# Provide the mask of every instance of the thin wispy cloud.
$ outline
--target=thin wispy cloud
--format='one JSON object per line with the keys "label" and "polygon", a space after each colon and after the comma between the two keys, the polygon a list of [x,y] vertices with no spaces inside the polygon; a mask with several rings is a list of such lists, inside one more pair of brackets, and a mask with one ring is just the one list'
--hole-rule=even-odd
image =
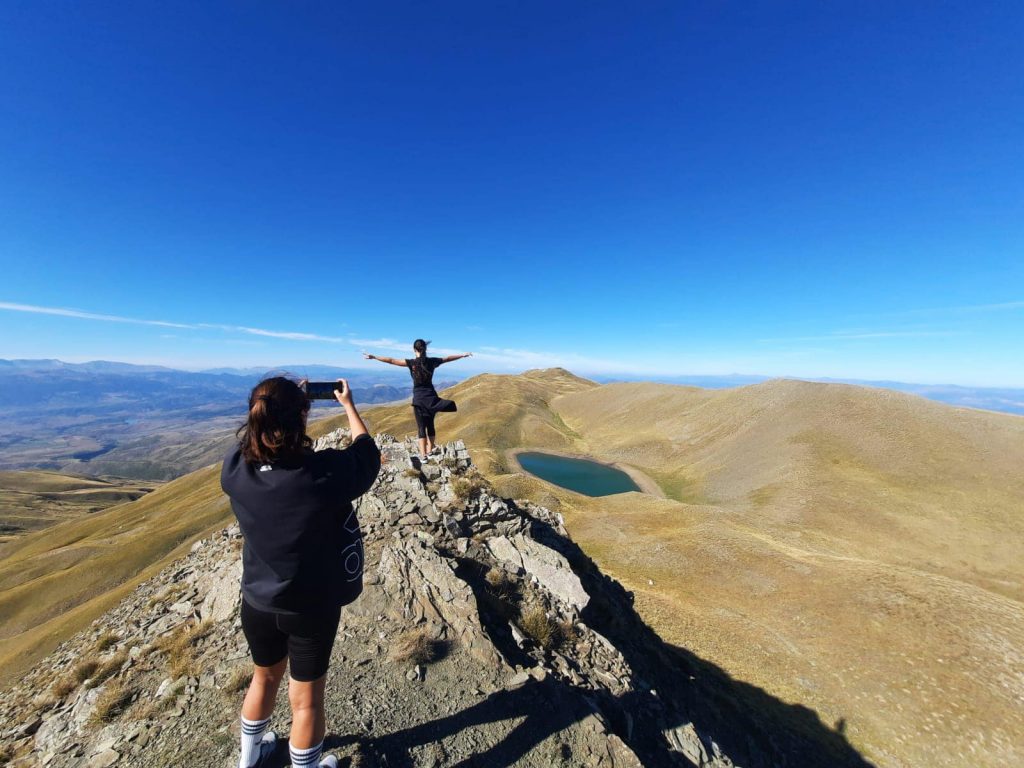
{"label": "thin wispy cloud", "polygon": [[48,307],[9,302],[0,302],[0,310],[57,316],[86,320],[163,327],[190,330],[213,329],[236,333],[296,341],[335,343],[356,343],[350,339],[303,332],[281,331],[245,326],[205,323],[184,323],[161,320],[143,319],[124,316],[91,312],[69,308]]}
{"label": "thin wispy cloud", "polygon": [[386,349],[390,351],[406,351],[411,348],[411,344],[403,344],[394,339],[388,338],[367,339],[350,337],[344,340],[355,346],[366,348],[382,349]]}
{"label": "thin wispy cloud", "polygon": [[239,332],[258,336],[298,341],[309,341],[333,343],[345,343],[347,339],[303,332],[279,331],[243,326],[236,326],[204,323],[197,326],[203,328],[213,328],[233,332]]}
{"label": "thin wispy cloud", "polygon": [[48,315],[100,321],[166,327],[183,329],[194,328],[192,325],[158,320],[151,320],[88,312],[76,309],[49,307],[8,302],[0,302],[0,309],[19,312]]}

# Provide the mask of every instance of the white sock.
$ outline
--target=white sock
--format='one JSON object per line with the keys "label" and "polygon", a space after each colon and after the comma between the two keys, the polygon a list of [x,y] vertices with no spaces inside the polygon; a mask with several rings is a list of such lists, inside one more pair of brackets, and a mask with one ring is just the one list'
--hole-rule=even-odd
{"label": "white sock", "polygon": [[241,754],[239,762],[239,768],[250,768],[256,764],[260,754],[260,741],[267,730],[271,719],[270,717],[259,721],[253,721],[241,716]]}
{"label": "white sock", "polygon": [[320,743],[312,747],[305,749],[297,749],[289,743],[289,751],[292,768],[318,768],[323,747],[323,740]]}

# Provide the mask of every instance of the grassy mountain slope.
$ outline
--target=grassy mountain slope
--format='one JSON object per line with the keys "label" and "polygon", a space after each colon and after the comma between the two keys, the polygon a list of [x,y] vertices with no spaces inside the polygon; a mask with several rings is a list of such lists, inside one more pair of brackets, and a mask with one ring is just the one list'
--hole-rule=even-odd
{"label": "grassy mountain slope", "polygon": [[22,471],[0,471],[0,544],[31,531],[41,529],[61,521],[96,512],[112,505],[135,500],[154,488],[156,484],[111,478],[99,478],[62,474],[54,472],[26,470]]}
{"label": "grassy mountain slope", "polygon": [[[455,414],[438,414],[437,421],[439,439],[445,441],[461,437],[474,447],[474,461],[492,474],[505,474],[508,464],[505,453],[526,443],[553,449],[574,447],[577,438],[563,425],[548,405],[553,398],[591,389],[599,385],[560,369],[528,371],[517,376],[485,374],[474,377],[443,391],[444,396],[457,402],[459,409]],[[373,432],[383,432],[396,435],[415,435],[415,421],[409,404],[368,408],[365,414]],[[336,416],[311,425],[310,434],[319,436],[347,423],[343,416]]]}
{"label": "grassy mountain slope", "polygon": [[[479,376],[445,393],[459,402],[459,414],[438,416],[441,439],[465,438],[478,462],[503,494],[531,497],[562,510],[575,540],[609,573],[635,591],[638,609],[665,638],[788,701],[803,703],[844,728],[867,755],[885,765],[933,764],[938,754],[954,765],[980,751],[995,757],[1024,738],[1020,698],[1024,693],[1024,473],[1024,418],[946,406],[906,394],[856,386],[776,380],[728,391],[643,383],[596,386],[555,371],[535,371],[523,377]],[[513,450],[528,448],[578,453],[641,471],[658,483],[668,499],[634,493],[592,500],[515,472]],[[374,428],[407,435],[415,428],[408,407],[369,410]]]}
{"label": "grassy mountain slope", "polygon": [[194,539],[229,520],[232,513],[219,487],[219,465],[200,470],[165,485],[136,501],[115,506],[84,518],[67,521],[9,542],[0,551],[0,671],[6,681],[123,598],[133,587],[182,554]]}
{"label": "grassy mountain slope", "polygon": [[[786,701],[804,704],[844,730],[868,757],[883,765],[994,765],[1024,738],[1024,650],[1024,515],[1024,418],[953,408],[904,394],[844,385],[778,381],[719,391],[654,384],[595,384],[557,369],[514,376],[479,375],[444,392],[459,403],[459,413],[438,416],[440,440],[463,438],[502,496],[529,496],[563,512],[574,539],[606,571],[634,591],[639,612],[663,637]],[[0,614],[4,615],[2,669],[15,670],[84,624],[200,534],[230,517],[213,466],[170,483],[138,501],[24,537],[0,553]],[[517,472],[514,451],[541,449],[586,455],[632,468],[655,480],[668,498],[636,493],[590,500]],[[410,407],[404,405],[366,409],[371,429],[401,436],[415,433]],[[332,416],[309,427],[318,436],[344,423]]]}

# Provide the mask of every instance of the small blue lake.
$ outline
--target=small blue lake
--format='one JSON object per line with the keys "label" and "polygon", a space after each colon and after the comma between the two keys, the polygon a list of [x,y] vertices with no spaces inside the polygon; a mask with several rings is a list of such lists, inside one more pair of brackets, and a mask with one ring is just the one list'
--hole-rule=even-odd
{"label": "small blue lake", "polygon": [[540,452],[527,452],[516,455],[519,463],[526,472],[559,486],[589,496],[603,496],[640,490],[631,477],[621,470],[590,460],[564,457]]}

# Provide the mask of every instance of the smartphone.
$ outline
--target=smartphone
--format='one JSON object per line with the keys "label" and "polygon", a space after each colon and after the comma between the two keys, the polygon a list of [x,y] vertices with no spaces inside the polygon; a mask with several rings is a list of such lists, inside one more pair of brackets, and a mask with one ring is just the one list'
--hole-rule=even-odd
{"label": "smartphone", "polygon": [[305,384],[305,389],[307,396],[310,400],[332,400],[336,399],[334,392],[342,386],[337,382],[314,382],[310,381]]}

